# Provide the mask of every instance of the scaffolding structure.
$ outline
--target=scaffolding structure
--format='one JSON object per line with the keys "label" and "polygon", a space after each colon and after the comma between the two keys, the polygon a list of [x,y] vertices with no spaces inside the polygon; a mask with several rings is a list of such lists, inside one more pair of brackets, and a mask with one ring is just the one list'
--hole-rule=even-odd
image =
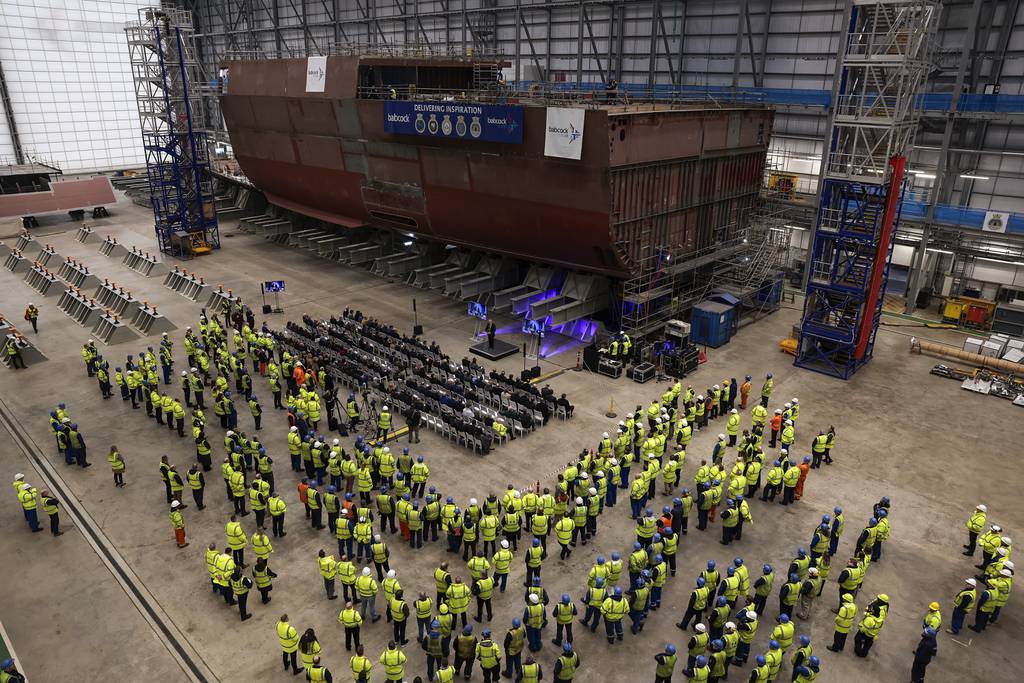
{"label": "scaffolding structure", "polygon": [[735,294],[750,308],[764,309],[760,303],[754,303],[775,280],[776,274],[789,264],[791,234],[782,209],[769,199],[764,199],[758,207],[745,216],[743,227],[731,226],[726,231],[729,237],[704,249],[673,259],[668,248],[655,248],[639,263],[635,264],[636,275],[622,283],[620,328],[634,338],[641,338],[658,331],[671,319],[682,317],[694,305],[719,290]]}
{"label": "scaffolding structure", "polygon": [[202,108],[202,78],[195,48],[191,13],[186,10],[170,7],[139,9],[139,20],[125,25],[141,127],[151,200],[159,249],[165,254],[185,258],[221,247],[215,207],[207,137],[200,123]]}
{"label": "scaffolding structure", "polygon": [[816,223],[809,252],[804,310],[795,365],[846,380],[871,359],[881,311],[906,168],[906,156],[918,126],[921,100],[916,95],[928,74],[930,49],[937,21],[938,3],[934,0],[853,0],[848,7],[849,19],[844,52],[838,65],[828,151],[823,163]]}

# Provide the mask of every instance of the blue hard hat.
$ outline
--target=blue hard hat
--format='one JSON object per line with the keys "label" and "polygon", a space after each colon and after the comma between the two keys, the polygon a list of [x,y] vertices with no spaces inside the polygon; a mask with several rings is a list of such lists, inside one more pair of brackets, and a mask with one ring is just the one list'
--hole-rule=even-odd
{"label": "blue hard hat", "polygon": [[741,494],[737,494],[734,499],[737,503],[742,501],[743,499],[743,495]]}
{"label": "blue hard hat", "polygon": [[799,638],[800,642],[802,646],[806,646],[811,643],[810,642],[810,638],[806,635],[801,635]]}
{"label": "blue hard hat", "polygon": [[517,628],[521,625],[521,621],[518,617],[514,617],[511,622],[513,627]]}
{"label": "blue hard hat", "polygon": [[433,629],[439,628],[440,624],[438,620],[434,619],[431,623],[431,628],[435,628]]}
{"label": "blue hard hat", "polygon": [[725,596],[719,596],[717,599],[716,603],[718,606],[722,606],[727,604],[727,600]]}
{"label": "blue hard hat", "polygon": [[[780,645],[778,641],[773,639],[769,641],[769,648],[772,649],[779,649]],[[781,615],[784,616],[786,615]]]}
{"label": "blue hard hat", "polygon": [[883,518],[887,516],[887,511],[885,508],[881,508],[877,513],[879,517],[883,517]]}
{"label": "blue hard hat", "polygon": [[329,485],[328,487],[328,491],[332,493],[336,492],[337,490],[335,486],[333,485]]}
{"label": "blue hard hat", "polygon": [[563,593],[561,597],[561,601],[563,604],[567,604],[570,602],[571,598],[569,594],[567,593]]}
{"label": "blue hard hat", "polygon": [[[869,524],[873,526],[877,524],[879,520],[875,517],[871,517],[873,518],[870,518]],[[74,425],[72,425],[72,428],[74,428]]]}
{"label": "blue hard hat", "polygon": [[57,411],[55,410],[53,411],[51,411],[50,416],[53,417],[57,417]]}
{"label": "blue hard hat", "polygon": [[265,455],[266,453],[265,449],[261,447],[258,451],[260,455]]}
{"label": "blue hard hat", "polygon": [[614,590],[614,596],[619,599],[622,595],[622,588],[618,586],[616,586]]}
{"label": "blue hard hat", "polygon": [[834,508],[834,514],[837,515],[838,515],[842,514],[842,510],[840,506],[839,508],[838,506]]}
{"label": "blue hard hat", "polygon": [[739,557],[735,557],[733,561],[734,565],[738,567],[744,564],[743,558]]}
{"label": "blue hard hat", "polygon": [[798,551],[798,556],[802,558],[803,557],[807,554],[807,549],[803,547],[799,547],[797,553]]}
{"label": "blue hard hat", "polygon": [[880,502],[884,505],[888,505],[890,504],[890,500],[888,496],[883,496]]}
{"label": "blue hard hat", "polygon": [[660,533],[655,533],[653,537],[652,538],[652,542],[657,542],[662,540],[662,537]]}
{"label": "blue hard hat", "polygon": [[698,667],[702,667],[706,666],[707,661],[704,655],[698,655],[695,660],[695,665]]}
{"label": "blue hard hat", "polygon": [[413,508],[415,509],[419,509],[419,501],[414,501],[413,504]]}
{"label": "blue hard hat", "polygon": [[682,495],[688,495],[689,493],[689,489],[685,487],[681,490]]}
{"label": "blue hard hat", "polygon": [[644,513],[648,516],[652,515],[653,513],[652,509],[650,507],[646,507]]}
{"label": "blue hard hat", "polygon": [[423,456],[417,456],[417,462],[418,462],[422,463],[424,460]]}
{"label": "blue hard hat", "polygon": [[645,580],[642,578],[638,578],[636,582],[636,587],[640,588],[644,587],[646,584]]}
{"label": "blue hard hat", "polygon": [[621,558],[620,554],[616,551],[611,553],[611,558],[613,561],[617,561]]}
{"label": "blue hard hat", "polygon": [[0,664],[0,669],[7,669],[14,665],[14,660],[11,658],[5,658]]}
{"label": "blue hard hat", "polygon": [[[468,624],[463,628],[463,633],[467,635],[471,634],[472,632],[472,626]],[[485,634],[489,632],[485,631]]]}
{"label": "blue hard hat", "polygon": [[820,665],[820,659],[816,656],[812,655],[809,659],[809,662],[812,667],[816,667]]}
{"label": "blue hard hat", "polygon": [[755,660],[758,666],[764,666],[767,662],[766,658],[762,655],[757,655],[756,659]]}
{"label": "blue hard hat", "polygon": [[752,379],[751,375],[746,375],[745,378],[746,381],[750,381]]}
{"label": "blue hard hat", "polygon": [[533,579],[533,585],[536,586],[540,586],[541,584],[541,577],[537,576],[536,575]]}
{"label": "blue hard hat", "polygon": [[735,567],[731,566],[727,566],[727,576],[733,576],[735,573]]}
{"label": "blue hard hat", "polygon": [[774,463],[775,466],[781,466],[781,460],[776,460]]}
{"label": "blue hard hat", "polygon": [[489,629],[484,629],[482,632],[482,637],[485,638],[490,638],[491,636],[491,630]]}
{"label": "blue hard hat", "polygon": [[716,566],[716,564],[714,560],[710,560],[707,562],[707,566],[708,570],[714,570]]}
{"label": "blue hard hat", "polygon": [[571,653],[573,649],[573,647],[571,643],[567,642],[563,644],[562,648],[565,653]]}
{"label": "blue hard hat", "polygon": [[663,559],[663,554],[659,553],[655,556],[655,561],[658,563],[662,562],[664,558]]}
{"label": "blue hard hat", "polygon": [[70,426],[71,429],[76,430],[78,429],[77,423],[71,423]]}
{"label": "blue hard hat", "polygon": [[767,574],[772,572],[773,570],[772,566],[769,564],[764,564],[762,567],[763,573]]}
{"label": "blue hard hat", "polygon": [[789,581],[791,582],[795,582],[799,580],[799,575],[796,573],[790,573],[789,576]]}
{"label": "blue hard hat", "polygon": [[436,489],[434,486],[430,486],[428,490],[431,494],[436,493]]}
{"label": "blue hard hat", "polygon": [[386,486],[382,486],[380,489],[380,492],[383,493],[387,493],[387,488]]}
{"label": "blue hard hat", "polygon": [[595,581],[595,585],[598,587],[603,587],[604,583],[605,582],[603,577],[597,577]]}
{"label": "blue hard hat", "polygon": [[789,616],[788,615],[783,613],[779,615],[778,620],[779,622],[784,624],[789,622],[790,620]]}
{"label": "blue hard hat", "polygon": [[673,498],[673,504],[676,505],[680,505],[681,503],[681,499],[679,498]]}
{"label": "blue hard hat", "polygon": [[633,550],[636,551],[641,549],[642,547],[640,543],[638,542],[634,542],[633,546]]}
{"label": "blue hard hat", "polygon": [[704,587],[706,583],[705,578],[701,576],[696,579],[696,583],[698,587]]}
{"label": "blue hard hat", "polygon": [[448,496],[446,500],[446,503],[449,504],[453,504],[454,502],[454,501],[453,497],[449,496]]}
{"label": "blue hard hat", "polygon": [[672,655],[676,653],[676,649],[674,645],[670,644],[667,644],[665,648],[665,652],[670,655]]}
{"label": "blue hard hat", "polygon": [[716,639],[711,642],[712,649],[716,650],[722,650],[724,647],[724,642],[720,639]]}
{"label": "blue hard hat", "polygon": [[831,518],[830,515],[826,514],[822,516],[822,522],[827,523],[831,522]]}

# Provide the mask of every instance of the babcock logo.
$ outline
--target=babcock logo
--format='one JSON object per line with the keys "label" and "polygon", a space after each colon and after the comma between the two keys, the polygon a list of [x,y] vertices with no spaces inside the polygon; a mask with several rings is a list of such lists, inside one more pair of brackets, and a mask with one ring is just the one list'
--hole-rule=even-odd
{"label": "babcock logo", "polygon": [[548,126],[548,132],[554,134],[567,138],[567,142],[571,144],[581,137],[583,135],[569,122],[568,128],[564,128],[556,126]]}
{"label": "babcock logo", "polygon": [[387,113],[387,121],[390,123],[410,123],[411,119],[409,114],[405,114]]}
{"label": "babcock logo", "polygon": [[323,69],[319,67],[316,68],[308,69],[306,75],[314,77],[318,79],[322,79],[325,73]]}

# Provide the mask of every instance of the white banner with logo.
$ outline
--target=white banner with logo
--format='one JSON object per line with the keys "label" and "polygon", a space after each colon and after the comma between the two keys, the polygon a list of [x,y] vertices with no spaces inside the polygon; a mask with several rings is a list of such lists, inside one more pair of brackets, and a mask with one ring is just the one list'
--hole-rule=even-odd
{"label": "white banner with logo", "polygon": [[306,88],[306,92],[319,93],[325,93],[327,61],[327,56],[312,56],[307,58]]}
{"label": "white banner with logo", "polygon": [[991,232],[1006,233],[1009,219],[1009,213],[989,211],[985,215],[984,222],[982,226],[983,231]]}
{"label": "white banner with logo", "polygon": [[581,158],[584,130],[585,110],[581,108],[569,108],[547,107],[546,115],[545,155],[549,156],[579,160]]}

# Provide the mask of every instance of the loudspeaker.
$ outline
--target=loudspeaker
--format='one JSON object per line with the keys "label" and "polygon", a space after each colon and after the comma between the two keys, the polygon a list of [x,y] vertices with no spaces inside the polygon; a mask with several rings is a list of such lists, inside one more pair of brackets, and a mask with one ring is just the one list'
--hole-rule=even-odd
{"label": "loudspeaker", "polygon": [[418,336],[423,334],[423,326],[418,324],[415,324],[413,330],[414,336]]}
{"label": "loudspeaker", "polygon": [[530,368],[530,374],[532,379],[538,378],[541,374],[541,369],[539,365]]}
{"label": "loudspeaker", "polygon": [[267,314],[271,313],[272,309],[271,305],[267,304],[263,304],[262,307],[262,312],[263,314]]}

